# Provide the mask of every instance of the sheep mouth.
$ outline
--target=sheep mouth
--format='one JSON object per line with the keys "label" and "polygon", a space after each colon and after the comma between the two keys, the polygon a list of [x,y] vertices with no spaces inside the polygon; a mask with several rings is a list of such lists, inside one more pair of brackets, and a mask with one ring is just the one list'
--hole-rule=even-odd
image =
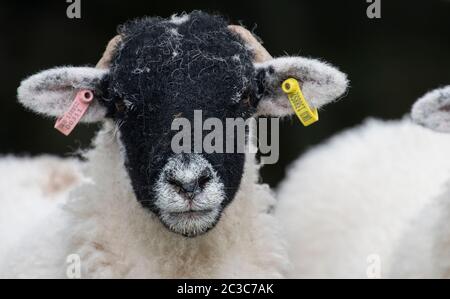
{"label": "sheep mouth", "polygon": [[166,228],[175,233],[180,234],[186,237],[195,237],[204,234],[210,230],[216,225],[219,220],[221,212],[220,208],[211,208],[213,209],[194,210],[190,210],[171,212],[167,211],[160,214],[160,219]]}
{"label": "sheep mouth", "polygon": [[203,217],[214,211],[211,209],[206,209],[204,210],[192,210],[177,212],[169,212],[170,216],[175,217],[188,217],[190,218]]}

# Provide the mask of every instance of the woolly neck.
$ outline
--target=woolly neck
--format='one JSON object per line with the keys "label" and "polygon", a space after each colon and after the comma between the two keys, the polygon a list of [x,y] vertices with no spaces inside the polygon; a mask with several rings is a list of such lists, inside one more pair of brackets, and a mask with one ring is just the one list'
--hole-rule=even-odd
{"label": "woolly neck", "polygon": [[[68,251],[78,254],[85,265],[83,269],[85,277],[206,277],[210,278],[223,277],[224,273],[230,277],[280,277],[283,268],[282,261],[286,260],[283,244],[277,240],[268,245],[266,240],[276,239],[278,227],[273,216],[267,212],[275,200],[268,186],[257,184],[259,166],[256,163],[253,155],[248,155],[241,187],[232,203],[226,209],[216,227],[204,235],[193,238],[187,238],[169,231],[152,212],[145,210],[138,202],[132,189],[130,179],[124,167],[125,156],[119,140],[120,136],[112,121],[106,121],[94,140],[94,148],[86,153],[87,161],[83,168],[84,183],[72,193],[65,207],[71,216],[71,239]],[[234,259],[241,260],[240,265],[231,269],[230,262]],[[255,253],[253,248],[264,247],[266,251]]]}

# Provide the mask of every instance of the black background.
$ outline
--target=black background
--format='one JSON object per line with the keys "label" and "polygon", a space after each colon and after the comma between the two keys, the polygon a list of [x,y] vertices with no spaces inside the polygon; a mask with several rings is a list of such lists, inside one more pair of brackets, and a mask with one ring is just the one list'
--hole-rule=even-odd
{"label": "black background", "polygon": [[326,107],[321,113],[321,121],[311,127],[305,128],[294,118],[282,122],[281,131],[280,160],[278,164],[265,167],[263,171],[264,180],[275,186],[283,176],[287,165],[312,145],[317,144],[337,132],[360,123],[369,116],[387,119],[399,118],[409,111],[412,103],[426,91],[450,83],[450,0],[404,1],[382,0],[382,19],[367,19],[366,12],[368,4],[365,0],[313,1],[262,0],[256,1],[183,1],[179,0],[163,1],[104,1],[82,0],[82,16],[80,20],[67,18],[66,13],[67,4],[65,0],[43,1],[10,1],[0,2],[0,112],[0,154],[35,155],[45,153],[65,155],[88,144],[98,126],[80,126],[68,139],[52,128],[54,120],[40,118],[25,110],[15,102],[16,89],[23,78],[41,70],[63,65],[94,65],[101,55],[108,40],[115,35],[116,26],[131,18],[147,15],[169,16],[174,13],[199,9],[223,14],[235,23],[240,21],[259,35],[264,41],[265,46],[273,56],[292,54],[321,58],[337,66],[349,75],[351,86],[348,96],[340,102]]}

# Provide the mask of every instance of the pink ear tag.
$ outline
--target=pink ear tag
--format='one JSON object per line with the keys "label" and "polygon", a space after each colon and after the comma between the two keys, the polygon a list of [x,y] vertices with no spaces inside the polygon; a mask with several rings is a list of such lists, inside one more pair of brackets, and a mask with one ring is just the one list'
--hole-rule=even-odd
{"label": "pink ear tag", "polygon": [[58,118],[55,124],[54,128],[56,129],[66,136],[70,134],[77,125],[89,107],[94,97],[92,90],[81,90],[76,94],[75,98],[70,107],[64,114],[63,116]]}

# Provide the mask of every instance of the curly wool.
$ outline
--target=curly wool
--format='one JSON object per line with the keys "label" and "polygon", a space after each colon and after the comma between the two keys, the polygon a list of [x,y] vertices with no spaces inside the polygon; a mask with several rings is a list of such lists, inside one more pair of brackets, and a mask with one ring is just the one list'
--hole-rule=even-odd
{"label": "curly wool", "polygon": [[0,277],[43,278],[65,278],[67,266],[66,259],[69,255],[77,254],[82,262],[82,278],[281,278],[287,269],[287,261],[285,245],[280,236],[279,226],[274,216],[267,213],[269,207],[276,203],[269,186],[258,184],[258,168],[253,155],[248,156],[242,183],[234,201],[224,212],[221,220],[214,230],[204,235],[191,239],[170,232],[162,225],[157,217],[140,206],[132,189],[130,179],[123,165],[124,156],[112,123],[107,121],[94,142],[95,148],[87,153],[87,162],[83,168],[83,184],[74,190],[62,208],[54,209],[51,214],[23,235],[7,253],[0,257]]}
{"label": "curly wool", "polygon": [[[277,193],[278,200],[276,215],[283,228],[283,233],[289,246],[288,250],[292,266],[288,276],[292,278],[316,277],[327,278],[367,278],[372,265],[368,258],[375,255],[381,263],[379,269],[381,278],[434,277],[430,263],[432,229],[426,230],[434,221],[433,213],[423,213],[424,209],[434,201],[445,189],[445,182],[449,179],[450,160],[447,156],[450,149],[450,140],[447,136],[430,131],[411,122],[409,118],[397,121],[368,120],[362,125],[339,134],[320,146],[314,148],[293,164]],[[414,224],[421,217],[421,225]]]}

